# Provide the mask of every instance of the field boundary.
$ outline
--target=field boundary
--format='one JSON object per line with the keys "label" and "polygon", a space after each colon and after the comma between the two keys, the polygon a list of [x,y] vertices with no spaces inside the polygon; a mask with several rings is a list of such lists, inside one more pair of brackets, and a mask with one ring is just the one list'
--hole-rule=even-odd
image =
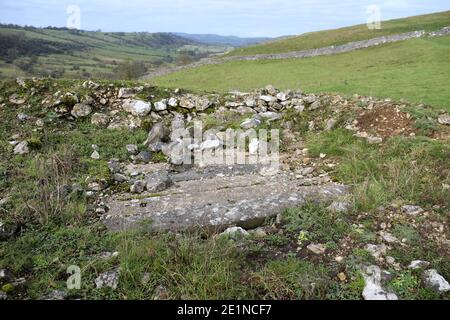
{"label": "field boundary", "polygon": [[220,58],[216,57],[209,57],[187,65],[158,69],[147,74],[140,79],[147,80],[156,77],[162,76],[186,69],[195,68],[206,65],[214,65],[237,61],[273,60],[292,59],[300,59],[321,56],[332,55],[354,51],[384,44],[404,41],[412,39],[428,37],[429,38],[450,35],[450,25],[437,31],[427,32],[423,30],[385,36],[353,42],[337,46],[330,46],[307,50],[284,53],[272,54],[261,54],[249,56],[240,56],[224,57]]}

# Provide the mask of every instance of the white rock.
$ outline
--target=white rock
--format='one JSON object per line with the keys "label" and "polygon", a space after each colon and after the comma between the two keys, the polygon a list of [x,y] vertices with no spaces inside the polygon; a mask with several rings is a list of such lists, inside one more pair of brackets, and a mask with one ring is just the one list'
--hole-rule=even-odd
{"label": "white rock", "polygon": [[328,119],[327,121],[325,130],[330,131],[328,130],[332,130],[335,126],[337,122],[337,120],[332,118]]}
{"label": "white rock", "polygon": [[269,95],[262,95],[258,98],[260,98],[260,100],[262,100],[266,102],[271,102],[275,100],[275,98]]}
{"label": "white rock", "polygon": [[423,213],[424,211],[420,206],[410,205],[405,205],[403,206],[402,207],[402,211],[409,215],[414,216]]}
{"label": "white rock", "polygon": [[442,293],[450,291],[450,285],[435,269],[431,269],[426,271],[423,273],[423,280],[426,286],[440,293]]}
{"label": "white rock", "polygon": [[128,112],[136,116],[145,116],[149,114],[151,110],[151,103],[146,102],[139,100],[125,100],[122,106],[123,109]]}
{"label": "white rock", "polygon": [[91,158],[96,160],[100,159],[100,156],[98,151],[96,150],[95,149],[91,155]]}
{"label": "white rock", "polygon": [[172,107],[177,107],[178,105],[178,100],[175,98],[170,98],[168,102],[168,105]]}
{"label": "white rock", "polygon": [[320,244],[311,244],[307,246],[307,249],[317,255],[321,255],[325,253],[326,249],[324,245]]}
{"label": "white rock", "polygon": [[370,144],[379,144],[383,142],[383,139],[381,137],[369,136],[367,138],[367,142]]}
{"label": "white rock", "polygon": [[163,111],[167,109],[167,101],[168,100],[164,99],[160,101],[155,103],[154,106],[156,111]]}
{"label": "white rock", "polygon": [[365,248],[369,253],[371,253],[374,258],[379,259],[383,257],[383,255],[385,255],[388,249],[387,245],[381,244],[382,245],[367,244]]}
{"label": "white rock", "polygon": [[127,152],[132,155],[136,155],[138,152],[138,146],[134,144],[130,144],[126,146]]}
{"label": "white rock", "polygon": [[22,141],[15,146],[14,150],[14,154],[18,154],[21,155],[29,153],[28,142],[26,141]]}
{"label": "white rock", "polygon": [[91,124],[101,127],[105,127],[107,126],[109,121],[109,117],[105,114],[99,113],[94,113],[91,118]]}
{"label": "white rock", "polygon": [[200,148],[202,151],[205,150],[214,150],[220,147],[221,146],[221,142],[219,139],[215,139],[213,140],[207,140],[201,143]]}
{"label": "white rock", "polygon": [[267,111],[269,112],[260,113],[259,115],[264,119],[271,121],[277,120],[282,118],[281,114],[279,113],[273,112]]}
{"label": "white rock", "polygon": [[253,155],[257,154],[260,142],[259,142],[257,138],[254,138],[250,141],[249,146],[249,152],[252,156]]}
{"label": "white rock", "polygon": [[408,269],[412,269],[413,270],[425,268],[429,266],[431,262],[419,260],[414,260],[408,265]]}
{"label": "white rock", "polygon": [[399,241],[395,236],[390,233],[383,231],[381,231],[380,234],[381,238],[388,243],[398,243]]}
{"label": "white rock", "polygon": [[247,119],[242,122],[241,124],[241,128],[245,130],[257,127],[259,124],[260,126],[261,121],[257,119],[253,118],[249,119]]}
{"label": "white rock", "polygon": [[146,181],[142,180],[138,180],[131,186],[130,191],[131,193],[135,193],[139,194],[143,192],[146,186]]}
{"label": "white rock", "polygon": [[118,98],[130,98],[135,96],[135,90],[132,88],[121,88],[119,89]]}
{"label": "white rock", "polygon": [[92,108],[87,104],[83,103],[79,103],[75,104],[71,112],[72,116],[76,117],[74,118],[79,118],[88,116],[92,112]]}
{"label": "white rock", "polygon": [[381,281],[382,277],[381,270],[378,266],[373,265],[366,268],[362,272],[365,282],[365,286],[362,295],[365,300],[398,300],[398,297],[394,293],[390,293],[384,290],[381,285]]}
{"label": "white rock", "polygon": [[95,280],[96,288],[99,289],[106,287],[108,287],[114,290],[118,288],[117,287],[119,283],[119,273],[116,271],[111,271],[100,274]]}
{"label": "white rock", "polygon": [[227,236],[234,240],[236,240],[243,237],[249,236],[249,234],[247,231],[240,227],[231,227],[227,229],[222,233],[221,232],[221,236]]}
{"label": "white rock", "polygon": [[450,115],[446,114],[442,114],[438,116],[438,123],[445,125],[450,125]]}
{"label": "white rock", "polygon": [[343,213],[343,212],[347,212],[350,208],[350,203],[342,201],[333,201],[329,207],[327,207],[328,210],[332,212]]}

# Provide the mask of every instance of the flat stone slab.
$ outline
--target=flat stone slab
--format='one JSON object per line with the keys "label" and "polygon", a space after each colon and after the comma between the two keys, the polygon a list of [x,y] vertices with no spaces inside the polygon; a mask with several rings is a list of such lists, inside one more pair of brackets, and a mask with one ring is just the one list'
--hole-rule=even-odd
{"label": "flat stone slab", "polygon": [[273,217],[287,208],[295,207],[310,202],[328,202],[348,194],[349,188],[345,186],[333,183],[317,186],[301,186],[301,181],[286,173],[280,173],[270,177],[258,175],[256,168],[249,167],[245,168],[212,168],[205,170],[188,170],[183,173],[172,174],[173,185],[163,192],[156,194],[143,193],[138,195],[132,194],[120,194],[112,196],[106,203],[109,208],[109,212],[102,217],[104,224],[112,231],[120,231],[133,229],[144,228],[148,231],[163,231],[168,230],[179,231],[197,228],[205,228],[219,231],[231,226],[238,226],[248,229],[257,227],[263,223],[266,218]]}

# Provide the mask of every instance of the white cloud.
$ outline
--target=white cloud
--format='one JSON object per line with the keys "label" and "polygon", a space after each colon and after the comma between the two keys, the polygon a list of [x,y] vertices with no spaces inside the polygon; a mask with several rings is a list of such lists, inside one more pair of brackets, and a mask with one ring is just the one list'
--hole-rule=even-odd
{"label": "white cloud", "polygon": [[86,29],[101,29],[109,31],[178,31],[194,33],[207,33],[230,34],[249,36],[276,36],[344,26],[365,22],[367,18],[366,8],[370,5],[379,5],[382,10],[382,18],[387,19],[450,9],[448,0],[378,0],[342,0],[338,2],[334,0],[163,0],[60,0],[0,0],[0,21],[4,22],[42,26],[52,25],[63,26],[67,18],[65,8],[73,3],[81,7],[82,27]]}

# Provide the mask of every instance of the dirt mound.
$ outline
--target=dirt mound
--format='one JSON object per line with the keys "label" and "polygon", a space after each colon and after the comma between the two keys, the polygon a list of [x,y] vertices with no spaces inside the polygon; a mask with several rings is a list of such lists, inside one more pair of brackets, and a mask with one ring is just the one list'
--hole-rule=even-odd
{"label": "dirt mound", "polygon": [[383,104],[375,107],[371,110],[367,110],[361,113],[357,119],[359,130],[378,136],[384,139],[392,136],[401,135],[409,135],[414,134],[418,131],[414,126],[414,122],[409,114],[401,111],[397,106],[390,104]]}

